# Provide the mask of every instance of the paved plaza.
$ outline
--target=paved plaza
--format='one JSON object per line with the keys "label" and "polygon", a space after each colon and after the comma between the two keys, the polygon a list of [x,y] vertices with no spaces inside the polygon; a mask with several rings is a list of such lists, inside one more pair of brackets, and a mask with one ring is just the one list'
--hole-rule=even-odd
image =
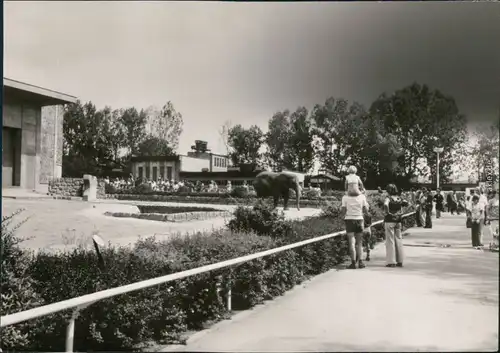
{"label": "paved plaza", "polygon": [[407,231],[405,246],[405,268],[386,268],[384,263],[385,247],[381,244],[374,249],[372,260],[365,269],[351,270],[331,270],[294,289],[283,296],[249,311],[238,313],[232,319],[218,323],[209,329],[195,334],[188,340],[187,346],[169,346],[163,351],[231,351],[235,352],[266,351],[400,351],[498,351],[498,264],[499,258],[498,253],[472,249],[470,245],[470,230],[465,228],[464,217],[445,214],[443,218],[434,221],[434,229],[413,228]]}
{"label": "paved plaza", "polygon": [[[27,217],[31,218],[16,231],[18,236],[25,240],[21,245],[27,248],[36,249],[57,250],[70,249],[78,245],[90,245],[93,232],[97,232],[105,241],[115,245],[127,245],[135,243],[138,239],[154,236],[159,240],[167,239],[173,235],[190,233],[224,227],[230,217],[217,217],[212,219],[175,223],[105,216],[104,212],[139,212],[136,204],[153,204],[149,202],[105,200],[89,203],[90,202],[46,199],[16,199],[2,198],[2,215],[7,215],[20,208],[25,208],[24,212],[17,217],[18,221]],[[189,203],[155,202],[154,205],[185,206],[203,206],[223,210],[234,210],[237,206],[231,205],[197,204]],[[299,211],[291,209],[285,213],[288,218],[296,218],[317,215],[321,210],[310,208],[304,208]]]}

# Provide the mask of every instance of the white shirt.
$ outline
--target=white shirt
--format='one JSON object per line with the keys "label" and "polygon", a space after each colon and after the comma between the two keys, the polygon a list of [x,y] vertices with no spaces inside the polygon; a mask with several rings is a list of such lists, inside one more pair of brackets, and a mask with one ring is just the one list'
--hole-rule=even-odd
{"label": "white shirt", "polygon": [[479,199],[479,203],[480,203],[483,209],[484,210],[485,210],[487,205],[488,205],[488,201],[486,196],[483,194],[481,194]]}
{"label": "white shirt", "polygon": [[349,174],[346,176],[346,180],[348,184],[355,183],[353,184],[358,184],[362,181],[361,180],[358,175],[354,174]]}
{"label": "white shirt", "polygon": [[361,195],[353,197],[352,196],[344,195],[342,199],[342,207],[346,207],[346,211],[345,220],[364,220],[363,213],[363,207],[369,208],[367,200],[364,194]]}

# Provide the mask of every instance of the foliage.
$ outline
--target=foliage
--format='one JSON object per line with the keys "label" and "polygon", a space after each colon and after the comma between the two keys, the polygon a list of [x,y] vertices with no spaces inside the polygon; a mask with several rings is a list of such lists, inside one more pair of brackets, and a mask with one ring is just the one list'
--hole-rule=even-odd
{"label": "foliage", "polygon": [[232,189],[230,193],[231,197],[238,198],[246,198],[250,196],[249,189],[242,186],[237,186],[233,188]]}
{"label": "foliage", "polygon": [[101,176],[108,170],[112,169],[116,163],[115,155],[123,139],[122,131],[116,126],[118,125],[109,107],[101,111],[97,111],[95,105],[90,102],[83,104],[79,101],[74,104],[70,104],[65,106],[63,126],[63,135],[64,139],[63,148],[63,154],[64,176],[75,177],[81,177],[85,173]]}
{"label": "foliage", "polygon": [[[383,94],[373,103],[370,109],[371,116],[384,124],[384,129],[395,137],[400,145],[403,153],[398,159],[398,168],[397,173],[408,179],[417,176],[435,175],[436,159],[436,154],[433,150],[436,146],[444,147],[444,152],[440,154],[440,177],[444,183],[451,174],[451,167],[455,160],[452,151],[463,147],[466,137],[466,118],[461,115],[453,98],[437,90],[431,90],[428,86],[415,83],[389,95]],[[427,161],[428,168],[423,168],[419,165],[422,160]]]}
{"label": "foliage", "polygon": [[147,123],[150,129],[150,135],[160,141],[164,141],[164,143],[170,147],[172,151],[176,151],[179,143],[179,138],[183,130],[183,118],[181,113],[176,111],[171,101],[169,101],[160,109],[154,106],[150,106],[146,111],[147,118],[148,122]]}
{"label": "foliage", "polygon": [[151,135],[150,135],[139,143],[137,147],[137,156],[169,156],[174,155],[174,151],[167,141],[161,138]]}
{"label": "foliage", "polygon": [[268,164],[275,170],[291,170],[301,172],[309,172],[313,166],[314,160],[314,151],[312,143],[313,139],[312,128],[312,121],[309,115],[308,110],[304,107],[298,107],[295,112],[291,113],[287,110],[275,114],[269,121],[269,130],[265,138],[268,151],[266,155]]}
{"label": "foliage", "polygon": [[283,211],[280,212],[259,199],[252,208],[240,206],[234,211],[234,217],[229,221],[228,226],[229,229],[234,232],[251,232],[258,235],[279,236],[284,236],[288,235],[289,228],[289,224],[285,221],[285,217]]}
{"label": "foliage", "polygon": [[144,110],[139,111],[135,108],[132,107],[124,110],[120,118],[120,122],[123,126],[125,130],[125,142],[124,147],[126,147],[129,155],[136,155],[138,151],[138,147],[141,142],[144,138],[146,134],[145,129],[147,120],[147,116]]}
{"label": "foliage", "polygon": [[[1,231],[1,264],[0,268],[1,274],[0,282],[1,294],[1,302],[0,304],[2,315],[6,315],[21,311],[28,310],[43,304],[44,302],[35,290],[33,285],[33,281],[28,271],[31,260],[31,255],[20,248],[19,244],[23,241],[15,236],[16,230],[29,219],[25,219],[13,226],[14,218],[24,211],[20,209],[12,214],[2,218]],[[6,350],[29,350],[31,341],[34,336],[40,329],[37,330],[33,322],[25,322],[17,325],[6,327],[2,329],[2,348]]]}
{"label": "foliage", "polygon": [[463,158],[462,163],[463,168],[472,172],[478,176],[480,181],[487,181],[488,177],[491,177],[491,182],[494,183],[499,181],[499,148],[500,142],[499,138],[500,122],[497,121],[495,124],[488,126],[480,126],[474,131],[473,136],[467,149],[464,149],[462,155]]}
{"label": "foliage", "polygon": [[247,129],[244,128],[239,124],[228,129],[228,144],[231,149],[229,156],[233,164],[233,165],[248,164],[258,164],[260,157],[259,151],[263,142],[263,132],[258,126],[254,125]]}
{"label": "foliage", "polygon": [[[264,301],[280,295],[310,277],[331,269],[343,262],[347,254],[347,243],[345,237],[338,236],[333,238],[238,265],[234,267],[194,276],[117,296],[91,305],[81,312],[76,322],[74,347],[76,351],[101,351],[134,350],[142,348],[142,344],[151,340],[164,343],[182,342],[181,334],[187,330],[201,329],[205,323],[227,317],[226,301],[227,291],[230,285],[234,310],[246,309]],[[246,210],[239,208],[235,214],[238,224],[229,224],[234,229],[247,229],[243,232],[224,230],[174,237],[166,241],[159,242],[152,238],[139,241],[134,247],[108,247],[101,250],[105,264],[104,272],[99,267],[95,251],[79,247],[70,252],[58,253],[38,252],[29,264],[29,277],[33,282],[34,293],[44,302],[55,302],[98,291],[190,269],[274,248],[313,237],[334,233],[343,229],[343,220],[327,215],[300,220],[289,221],[262,203],[258,203],[255,208]],[[30,322],[30,334],[24,342],[18,340],[9,347],[16,350],[61,351],[64,347],[66,323],[70,313],[64,312]]]}

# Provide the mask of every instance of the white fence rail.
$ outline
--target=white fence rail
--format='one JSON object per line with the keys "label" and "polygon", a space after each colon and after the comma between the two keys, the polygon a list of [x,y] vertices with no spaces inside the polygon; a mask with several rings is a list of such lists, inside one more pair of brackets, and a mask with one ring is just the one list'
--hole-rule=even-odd
{"label": "white fence rail", "polygon": [[[236,265],[278,253],[307,245],[345,234],[345,230],[317,237],[272,249],[200,267],[143,281],[105,290],[58,302],[24,311],[0,317],[0,327],[4,327],[70,309],[74,309],[73,313],[67,327],[66,344],[66,352],[73,352],[73,344],[75,321],[78,316],[80,311],[95,302],[142,289],[196,275]],[[231,298],[229,289],[228,298],[228,310],[231,310]],[[372,223],[372,227],[383,223],[383,220]],[[416,212],[411,212],[402,216],[407,217]]]}

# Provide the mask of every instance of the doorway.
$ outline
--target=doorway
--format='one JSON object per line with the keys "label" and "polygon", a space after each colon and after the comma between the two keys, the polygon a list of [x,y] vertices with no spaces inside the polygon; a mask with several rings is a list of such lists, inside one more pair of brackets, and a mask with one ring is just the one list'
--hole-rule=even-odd
{"label": "doorway", "polygon": [[21,145],[21,129],[7,127],[3,127],[2,132],[2,187],[20,186],[20,161],[21,153],[20,155]]}

